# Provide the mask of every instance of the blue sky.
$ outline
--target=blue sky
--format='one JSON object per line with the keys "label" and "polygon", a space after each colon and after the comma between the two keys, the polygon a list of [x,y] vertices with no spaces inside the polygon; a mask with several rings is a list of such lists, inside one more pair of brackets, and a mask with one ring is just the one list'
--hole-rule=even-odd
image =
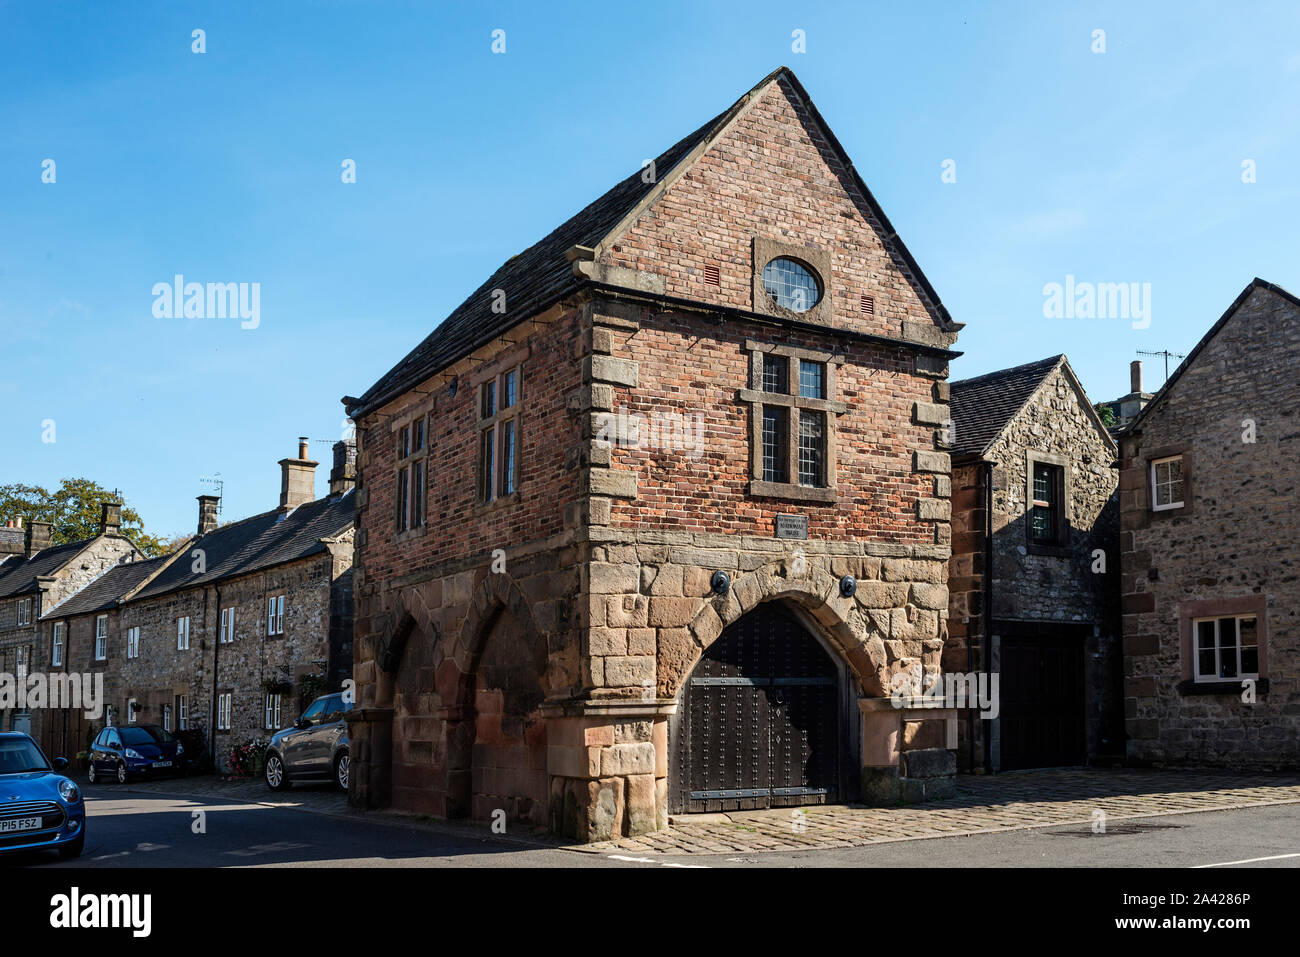
{"label": "blue sky", "polygon": [[[342,433],[342,394],[360,394],[500,264],[728,104],[781,63],[794,69],[957,321],[966,322],[953,375],[962,378],[1065,351],[1095,401],[1125,393],[1135,349],[1188,350],[1254,275],[1300,291],[1294,223],[1300,220],[1300,9],[1294,4],[673,3],[637,4],[173,3],[0,5],[0,326],[6,353],[0,364],[0,481],[52,485],[73,474],[123,489],[155,534],[193,531],[202,476],[223,475],[226,519],[275,506],[281,458],[294,453],[298,434],[311,436],[323,495],[331,441]],[[260,326],[243,330],[236,319],[155,318],[151,288],[180,272],[191,281],[260,283]],[[1044,319],[1044,284],[1077,281],[1151,283],[1151,326],[1135,330],[1127,319]],[[344,159],[356,161],[357,183],[339,181]],[[1147,360],[1149,387],[1163,380],[1162,362]],[[191,52],[193,29],[206,31],[206,54]],[[492,30],[505,30],[506,53],[492,54]],[[56,182],[42,183],[43,160],[54,159]],[[793,30],[805,31],[806,53],[792,52]],[[1257,182],[1241,182],[1245,159],[1254,160]],[[1096,29],[1105,30],[1106,52],[1092,53]],[[55,420],[55,442],[42,442],[44,420]],[[949,158],[957,181],[941,182]]]}

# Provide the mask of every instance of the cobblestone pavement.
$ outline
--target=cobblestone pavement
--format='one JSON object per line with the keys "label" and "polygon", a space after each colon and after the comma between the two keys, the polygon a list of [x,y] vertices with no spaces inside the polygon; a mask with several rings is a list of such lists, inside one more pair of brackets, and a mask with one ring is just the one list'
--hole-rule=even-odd
{"label": "cobblestone pavement", "polygon": [[[957,795],[947,800],[892,808],[871,808],[841,805],[677,817],[666,831],[586,845],[569,845],[571,850],[592,853],[623,851],[680,855],[816,849],[998,832],[1067,824],[1094,824],[1102,811],[1106,823],[1127,819],[1300,802],[1300,775],[1237,775],[1219,772],[1076,769],[1023,772],[985,776],[958,776]],[[441,825],[445,823],[396,812],[360,812],[348,808],[344,795],[328,784],[298,786],[286,792],[271,792],[260,778],[228,780],[210,776],[128,783],[123,790],[211,797],[346,816],[362,815],[395,823]],[[563,842],[532,833],[525,840],[561,847]],[[103,785],[104,794],[117,785]]]}

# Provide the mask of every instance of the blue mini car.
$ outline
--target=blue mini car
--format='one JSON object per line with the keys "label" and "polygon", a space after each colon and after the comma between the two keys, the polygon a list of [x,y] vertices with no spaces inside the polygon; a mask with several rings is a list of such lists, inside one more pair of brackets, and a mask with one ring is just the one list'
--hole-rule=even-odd
{"label": "blue mini car", "polygon": [[54,849],[64,858],[75,858],[83,852],[85,838],[85,807],[83,797],[76,783],[59,773],[67,766],[67,760],[58,757],[52,764],[29,734],[15,732],[0,732],[0,852],[39,849]]}

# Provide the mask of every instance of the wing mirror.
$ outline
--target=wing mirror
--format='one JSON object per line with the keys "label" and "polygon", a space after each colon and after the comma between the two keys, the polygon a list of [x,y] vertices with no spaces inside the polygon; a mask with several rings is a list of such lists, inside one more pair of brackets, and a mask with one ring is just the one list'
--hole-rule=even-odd
{"label": "wing mirror", "polygon": [[53,769],[56,771],[61,771],[67,768],[69,763],[67,759],[62,757],[57,757],[52,763]]}

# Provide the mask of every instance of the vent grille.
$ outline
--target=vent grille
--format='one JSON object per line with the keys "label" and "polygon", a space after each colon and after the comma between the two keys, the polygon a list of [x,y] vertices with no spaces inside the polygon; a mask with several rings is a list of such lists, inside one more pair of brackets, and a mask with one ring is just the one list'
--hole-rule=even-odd
{"label": "vent grille", "polygon": [[704,283],[715,286],[720,285],[720,274],[719,267],[715,264],[706,264],[704,267]]}
{"label": "vent grille", "polygon": [[870,295],[861,295],[860,298],[862,312],[869,315],[875,315],[875,306],[874,297]]}

